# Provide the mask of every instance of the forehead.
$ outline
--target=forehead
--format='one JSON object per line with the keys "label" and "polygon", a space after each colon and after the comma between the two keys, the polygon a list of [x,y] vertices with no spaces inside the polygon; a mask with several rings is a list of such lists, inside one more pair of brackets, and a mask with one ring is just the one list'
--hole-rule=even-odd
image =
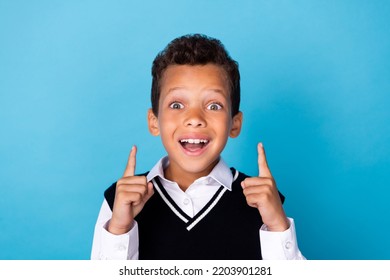
{"label": "forehead", "polygon": [[191,90],[198,90],[207,89],[221,91],[228,95],[229,88],[227,76],[225,70],[220,66],[213,64],[207,64],[205,65],[172,65],[167,68],[164,72],[161,82],[161,93],[163,94],[175,88],[181,88]]}

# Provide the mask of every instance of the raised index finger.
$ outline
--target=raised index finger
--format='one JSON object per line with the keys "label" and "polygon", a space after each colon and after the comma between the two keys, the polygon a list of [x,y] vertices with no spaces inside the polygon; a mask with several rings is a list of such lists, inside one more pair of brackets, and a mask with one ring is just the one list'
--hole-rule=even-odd
{"label": "raised index finger", "polygon": [[264,147],[262,143],[259,143],[258,146],[258,161],[259,173],[259,177],[265,177],[269,178],[273,176],[272,175],[267,162],[265,152]]}
{"label": "raised index finger", "polygon": [[128,161],[125,169],[123,177],[125,177],[134,176],[135,174],[136,163],[136,159],[137,147],[135,146],[133,146],[129,155]]}

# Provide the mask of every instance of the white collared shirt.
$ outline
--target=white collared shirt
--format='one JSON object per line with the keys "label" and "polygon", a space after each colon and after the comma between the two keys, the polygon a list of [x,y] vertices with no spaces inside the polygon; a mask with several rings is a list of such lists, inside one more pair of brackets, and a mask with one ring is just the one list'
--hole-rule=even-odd
{"label": "white collared shirt", "polygon": [[233,179],[231,171],[227,166],[222,159],[221,159],[208,176],[199,178],[190,185],[184,193],[176,183],[166,179],[164,176],[164,169],[169,165],[169,161],[167,157],[164,157],[154,166],[147,176],[147,182],[152,181],[155,177],[159,177],[160,181],[169,195],[174,201],[189,217],[193,217],[207,204],[222,185],[230,191]]}
{"label": "white collared shirt", "polygon": [[[208,176],[199,178],[190,185],[185,192],[181,190],[177,183],[165,179],[164,174],[164,168],[168,166],[169,162],[167,157],[163,157],[151,170],[147,176],[147,182],[152,181],[154,177],[159,177],[162,185],[172,199],[188,216],[193,217],[209,202],[221,185],[230,191],[233,180],[233,175],[231,171],[222,159],[221,159]],[[91,259],[138,259],[138,226],[135,221],[133,227],[128,233],[120,235],[114,235],[107,231],[107,225],[112,216],[112,212],[106,200],[104,199],[95,228],[91,257]],[[269,232],[264,224],[260,229],[260,234],[261,250],[263,259],[273,260],[278,259],[304,259],[298,247],[293,219],[289,218],[290,224],[290,228],[283,232]]]}

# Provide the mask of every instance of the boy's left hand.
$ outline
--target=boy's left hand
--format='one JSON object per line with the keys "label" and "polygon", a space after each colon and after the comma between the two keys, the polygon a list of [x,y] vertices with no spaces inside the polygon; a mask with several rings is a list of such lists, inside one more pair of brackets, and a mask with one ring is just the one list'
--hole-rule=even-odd
{"label": "boy's left hand", "polygon": [[259,142],[258,147],[258,155],[259,177],[250,177],[241,182],[241,186],[243,187],[243,192],[249,206],[257,208],[262,218],[264,224],[267,225],[269,231],[286,231],[289,227],[289,223],[285,214],[276,185],[274,178],[273,178],[267,163],[263,145]]}

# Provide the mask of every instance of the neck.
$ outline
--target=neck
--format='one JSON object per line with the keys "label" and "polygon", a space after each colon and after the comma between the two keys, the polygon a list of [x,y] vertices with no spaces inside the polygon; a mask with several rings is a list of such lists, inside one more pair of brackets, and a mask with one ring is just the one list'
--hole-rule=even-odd
{"label": "neck", "polygon": [[175,182],[179,185],[180,189],[185,192],[192,183],[196,180],[202,177],[209,175],[218,162],[219,161],[217,161],[208,166],[205,170],[198,172],[194,172],[194,173],[186,171],[174,166],[174,165],[170,163],[164,170],[164,177],[169,180]]}

